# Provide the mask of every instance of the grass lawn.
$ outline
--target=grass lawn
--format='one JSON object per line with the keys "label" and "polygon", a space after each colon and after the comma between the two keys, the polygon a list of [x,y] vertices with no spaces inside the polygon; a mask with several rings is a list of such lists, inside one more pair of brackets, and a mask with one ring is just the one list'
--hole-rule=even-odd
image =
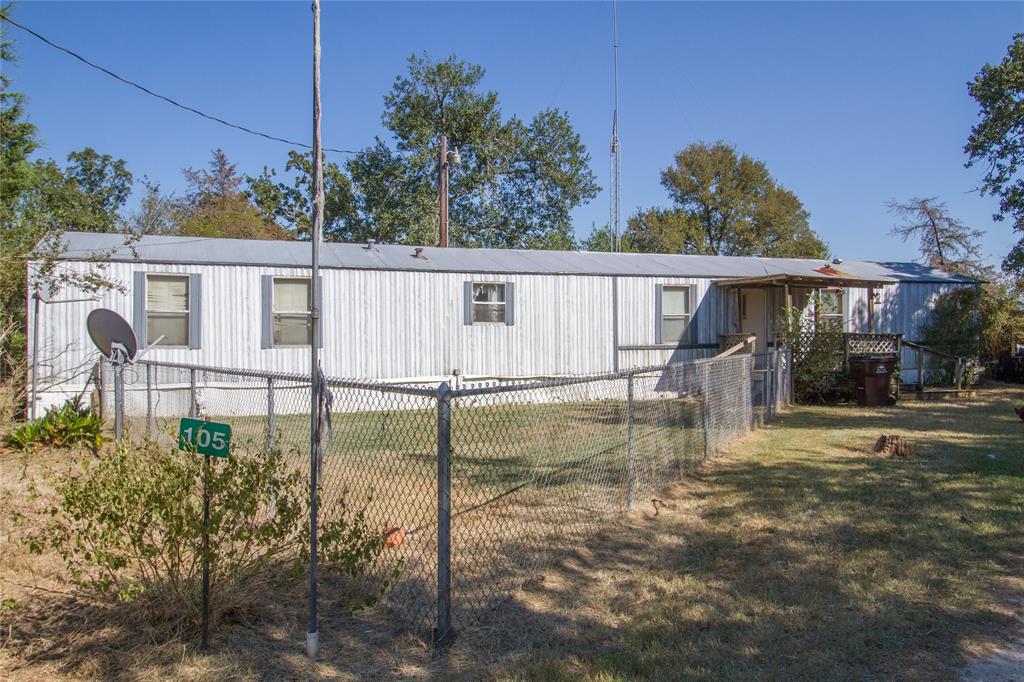
{"label": "grass lawn", "polygon": [[[252,622],[228,625],[213,637],[214,653],[201,656],[188,643],[154,641],[111,605],[92,605],[69,588],[46,557],[28,557],[0,534],[0,585],[18,601],[15,610],[1,616],[0,671],[13,678],[100,677],[223,679],[339,677],[343,678],[554,679],[617,680],[678,679],[826,680],[831,679],[955,679],[962,665],[1024,637],[1024,428],[1010,407],[1024,404],[1024,389],[997,388],[968,403],[906,403],[892,409],[800,408],[740,442],[664,492],[638,499],[639,510],[593,534],[550,545],[556,561],[500,605],[485,621],[465,628],[443,662],[432,659],[428,643],[407,634],[395,635],[369,615],[343,618],[322,605],[321,661],[312,667],[303,658],[302,600],[292,611]],[[914,456],[905,462],[871,454],[872,443],[882,434],[900,434],[910,441]],[[0,454],[0,497],[20,506],[17,455]],[[500,489],[516,477],[483,482],[481,492]],[[511,456],[521,439],[507,445]],[[521,433],[533,432],[525,419]]]}

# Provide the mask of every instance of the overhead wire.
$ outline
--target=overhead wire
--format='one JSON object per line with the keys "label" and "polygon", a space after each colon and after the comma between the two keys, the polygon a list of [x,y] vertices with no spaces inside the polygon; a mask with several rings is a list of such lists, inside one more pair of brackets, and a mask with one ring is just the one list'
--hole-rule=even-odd
{"label": "overhead wire", "polygon": [[[174,106],[220,124],[246,133],[293,146],[308,149],[313,147],[308,144],[273,135],[238,124],[232,123],[222,118],[204,112],[191,106],[184,104],[114,72],[88,59],[75,51],[54,42],[26,26],[12,19],[5,13],[0,13],[0,19],[26,32],[51,47],[68,55],[92,68],[97,70],[123,83]],[[322,147],[323,151],[347,154],[357,154],[356,150]]]}

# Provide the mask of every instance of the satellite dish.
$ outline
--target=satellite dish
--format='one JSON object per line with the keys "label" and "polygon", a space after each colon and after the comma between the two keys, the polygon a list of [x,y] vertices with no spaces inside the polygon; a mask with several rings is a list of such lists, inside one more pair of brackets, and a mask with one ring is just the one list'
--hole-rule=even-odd
{"label": "satellite dish", "polygon": [[[100,308],[90,312],[87,318],[87,330],[94,344],[105,357],[113,360],[130,361],[134,359],[138,351],[138,342],[135,334],[130,324],[122,317],[112,310]],[[124,353],[124,357],[118,358],[114,356]]]}

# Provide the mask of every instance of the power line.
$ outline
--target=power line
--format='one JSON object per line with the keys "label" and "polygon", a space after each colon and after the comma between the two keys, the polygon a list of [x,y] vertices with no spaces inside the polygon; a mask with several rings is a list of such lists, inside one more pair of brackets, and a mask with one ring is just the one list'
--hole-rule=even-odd
{"label": "power line", "polygon": [[[284,143],[292,146],[311,149],[311,145],[279,137],[230,122],[216,116],[211,115],[156,92],[136,82],[121,76],[106,68],[93,62],[81,55],[48,39],[35,31],[15,21],[5,14],[0,13],[0,18],[28,33],[44,43],[121,82],[168,103],[174,106],[225,126],[270,140]],[[324,147],[322,151],[349,154],[357,154],[354,150],[330,148]]]}

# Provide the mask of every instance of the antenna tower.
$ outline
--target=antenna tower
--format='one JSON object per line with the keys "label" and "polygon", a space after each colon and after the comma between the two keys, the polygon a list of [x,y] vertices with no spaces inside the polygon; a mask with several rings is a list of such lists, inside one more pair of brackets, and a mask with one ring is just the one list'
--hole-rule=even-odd
{"label": "antenna tower", "polygon": [[613,0],[613,116],[610,149],[610,184],[609,229],[611,233],[611,251],[620,252],[620,149],[618,133],[618,50],[619,46],[617,14],[617,0]]}

